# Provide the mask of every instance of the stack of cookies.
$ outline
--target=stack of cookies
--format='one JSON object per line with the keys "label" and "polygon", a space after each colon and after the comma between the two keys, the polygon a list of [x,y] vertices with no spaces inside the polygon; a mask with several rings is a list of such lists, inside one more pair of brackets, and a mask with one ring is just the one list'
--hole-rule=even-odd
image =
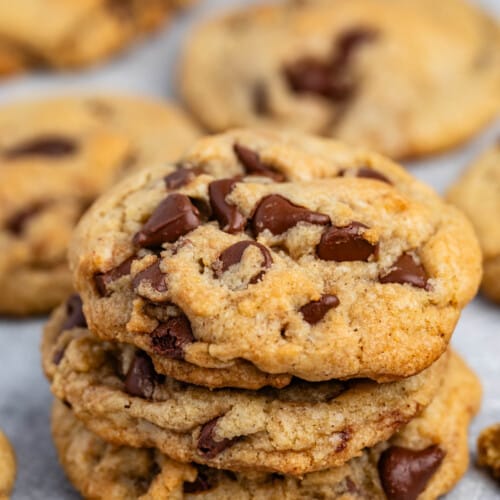
{"label": "stack of cookies", "polygon": [[53,412],[53,434],[61,462],[73,484],[88,498],[212,498],[433,499],[450,490],[465,470],[468,461],[467,426],[479,405],[481,391],[476,377],[447,346],[461,311],[477,290],[481,275],[481,258],[476,238],[464,216],[398,166],[382,157],[329,140],[297,134],[241,130],[202,139],[177,163],[147,168],[128,178],[97,201],[80,222],[70,247],[70,263],[77,294],[54,312],[46,328],[42,347],[44,367],[58,401]]}

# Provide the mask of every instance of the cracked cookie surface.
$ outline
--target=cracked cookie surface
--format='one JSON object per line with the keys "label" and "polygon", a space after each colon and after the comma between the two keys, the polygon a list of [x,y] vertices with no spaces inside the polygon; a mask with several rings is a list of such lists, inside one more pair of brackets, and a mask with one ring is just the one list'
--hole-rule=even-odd
{"label": "cracked cookie surface", "polygon": [[0,429],[0,500],[8,500],[10,494],[13,488],[16,474],[16,461],[13,449],[3,432]]}
{"label": "cracked cookie surface", "polygon": [[452,187],[448,193],[448,200],[464,211],[471,221],[478,237],[483,253],[483,266],[484,272],[482,284],[482,291],[491,299],[500,304],[500,225],[492,224],[492,220],[496,220],[500,211],[500,137],[495,145],[484,152],[465,172],[462,176]]}
{"label": "cracked cookie surface", "polygon": [[[0,2],[0,76],[16,73],[35,67],[49,67],[63,69],[86,66],[109,57],[147,33],[155,30],[160,27],[174,10],[191,2],[184,0],[88,0],[80,1],[66,0],[18,0],[14,2]],[[43,23],[42,18],[50,21]]]}
{"label": "cracked cookie surface", "polygon": [[[462,308],[475,295],[480,279],[480,252],[471,227],[463,215],[398,166],[378,156],[326,140],[298,134],[246,131],[203,138],[175,165],[146,170],[105,194],[82,219],[72,241],[69,257],[90,329],[101,338],[131,343],[150,353],[199,367],[223,370],[223,380],[208,379],[203,385],[247,387],[270,384],[281,386],[287,381],[254,380],[248,362],[264,373],[315,381],[366,377],[384,382],[412,375],[430,365],[445,351]],[[243,368],[248,368],[245,380],[237,379]]]}
{"label": "cracked cookie surface", "polygon": [[22,102],[0,107],[0,314],[30,314],[46,312],[65,299],[72,287],[66,256],[70,235],[80,216],[100,193],[131,170],[168,160],[175,160],[197,136],[197,129],[182,112],[166,104],[124,96],[120,97],[91,95]]}
{"label": "cracked cookie surface", "polygon": [[[275,6],[252,6],[206,23],[190,39],[184,58],[179,88],[190,108],[210,130],[221,131],[237,126],[287,127],[339,139],[376,150],[394,158],[420,156],[450,147],[469,138],[497,114],[500,106],[500,28],[496,22],[462,0],[441,0],[438,5],[431,0],[320,0],[284,2]],[[468,120],[461,118],[464,111]]]}
{"label": "cracked cookie surface", "polygon": [[194,461],[220,468],[239,470],[256,470],[299,475],[308,472],[341,465],[364,449],[388,438],[423,410],[432,400],[447,375],[448,354],[418,375],[396,382],[381,384],[361,379],[342,382],[336,381],[311,383],[295,380],[284,389],[265,388],[258,391],[228,389],[213,390],[176,381],[157,373],[150,358],[143,352],[122,344],[105,342],[92,335],[75,314],[58,322],[50,322],[45,331],[43,346],[43,360],[45,372],[52,380],[51,389],[57,397],[69,403],[77,416],[102,437],[116,443],[142,447],[156,447],[180,462]]}
{"label": "cracked cookie surface", "polygon": [[[301,478],[259,473],[237,473],[191,464],[181,464],[152,449],[134,448],[109,444],[85,428],[68,407],[59,402],[55,403],[52,419],[53,434],[60,461],[68,477],[84,497],[97,499],[114,498],[136,498],[157,500],[190,499],[276,499],[297,500],[305,498],[323,498],[327,500],[348,500],[402,498],[409,500],[434,500],[450,490],[465,472],[468,461],[467,428],[470,420],[479,407],[481,390],[477,378],[457,356],[453,354],[443,383],[435,399],[425,411],[390,439],[362,452],[360,456],[339,467],[305,475]],[[400,473],[405,467],[413,469],[413,477]]]}

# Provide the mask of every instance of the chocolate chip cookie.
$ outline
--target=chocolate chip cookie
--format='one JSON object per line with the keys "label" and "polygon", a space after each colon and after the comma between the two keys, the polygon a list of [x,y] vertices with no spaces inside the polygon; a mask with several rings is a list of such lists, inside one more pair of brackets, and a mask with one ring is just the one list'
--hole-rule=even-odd
{"label": "chocolate chip cookie", "polygon": [[130,97],[92,96],[51,99],[13,104],[0,108],[0,314],[29,314],[46,312],[66,298],[71,288],[71,279],[66,261],[67,244],[74,227],[81,215],[101,192],[129,171],[167,160],[174,160],[197,137],[197,130],[182,112],[171,106]]}
{"label": "chocolate chip cookie", "polygon": [[123,344],[104,342],[91,334],[82,324],[82,318],[75,314],[66,319],[62,331],[51,322],[44,333],[43,360],[45,371],[52,380],[51,390],[60,399],[68,402],[77,416],[90,428],[106,440],[136,447],[156,447],[172,458],[184,462],[193,461],[219,468],[248,471],[253,470],[300,475],[304,473],[341,465],[367,447],[387,439],[418,414],[430,403],[447,375],[448,354],[419,374],[397,382],[382,384],[360,379],[343,382],[335,381],[312,383],[296,380],[284,389],[267,388],[256,391],[229,389],[213,390],[180,382],[157,373],[150,357],[144,352]]}
{"label": "chocolate chip cookie", "polygon": [[179,88],[192,111],[211,130],[220,131],[236,126],[290,127],[368,147],[393,157],[411,157],[427,154],[450,147],[467,139],[496,115],[500,107],[500,30],[496,22],[462,0],[401,0],[322,0],[281,2],[273,6],[251,6],[207,23],[194,33],[185,52]]}
{"label": "chocolate chip cookie", "polygon": [[390,439],[362,452],[360,456],[339,467],[304,475],[301,479],[288,476],[252,472],[244,474],[210,468],[194,464],[179,464],[157,451],[150,449],[111,445],[87,430],[68,407],[59,402],[55,403],[52,420],[53,434],[60,460],[70,480],[85,497],[98,499],[117,498],[145,498],[163,500],[183,498],[190,499],[252,498],[267,499],[285,498],[291,500],[310,498],[357,500],[369,498],[375,500],[433,500],[451,489],[465,471],[468,463],[467,429],[470,418],[478,409],[481,390],[476,378],[456,355],[452,355],[445,380],[436,398],[423,413]]}
{"label": "chocolate chip cookie", "polygon": [[0,500],[8,500],[10,494],[13,488],[16,472],[16,462],[14,452],[9,442],[3,433],[0,430]]}
{"label": "chocolate chip cookie", "polygon": [[189,2],[184,0],[114,0],[72,1],[49,0],[16,0],[16,2],[4,1],[0,3],[0,76],[19,72],[34,67],[49,67],[63,69],[89,65],[109,57],[147,33],[161,26],[173,10]]}
{"label": "chocolate chip cookie", "polygon": [[476,231],[482,249],[484,273],[482,284],[482,290],[484,294],[500,304],[500,225],[491,221],[497,221],[500,210],[500,137],[497,144],[481,155],[467,170],[449,191],[448,196],[449,200],[465,212],[471,221]]}
{"label": "chocolate chip cookie", "polygon": [[477,458],[478,465],[489,469],[493,477],[500,480],[500,424],[495,424],[484,429],[481,433],[478,439],[477,446],[478,457]]}
{"label": "chocolate chip cookie", "polygon": [[[70,256],[76,287],[83,299],[85,315],[92,331],[103,338],[133,344],[150,353],[209,369],[236,369],[249,362],[263,373],[294,376],[310,381],[367,377],[382,382],[416,374],[437,359],[446,349],[462,307],[475,295],[480,279],[480,253],[473,231],[464,216],[398,166],[376,155],[357,151],[330,141],[297,134],[239,131],[201,140],[177,164],[143,171],[104,195],[82,219],[72,241]],[[234,384],[254,388],[262,382],[247,379]],[[226,370],[224,385],[231,385],[231,373]]]}

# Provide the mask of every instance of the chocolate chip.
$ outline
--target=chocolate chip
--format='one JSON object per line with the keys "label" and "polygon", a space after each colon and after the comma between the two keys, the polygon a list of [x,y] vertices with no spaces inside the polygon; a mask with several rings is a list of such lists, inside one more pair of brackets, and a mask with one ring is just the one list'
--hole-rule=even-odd
{"label": "chocolate chip", "polygon": [[52,361],[54,365],[58,366],[62,360],[64,356],[66,348],[61,348],[61,349],[57,349],[53,354]]}
{"label": "chocolate chip", "polygon": [[368,261],[371,256],[376,252],[377,246],[364,239],[362,234],[368,227],[358,222],[353,222],[347,226],[341,227],[333,226],[327,229],[323,234],[316,250],[318,257],[323,260],[340,262],[345,261]]}
{"label": "chocolate chip", "polygon": [[151,342],[152,348],[155,353],[172,359],[183,360],[185,347],[189,344],[195,342],[190,323],[188,319],[184,314],[179,316],[170,318],[165,322],[161,323],[151,334]]}
{"label": "chocolate chip", "polygon": [[330,309],[335,308],[340,304],[339,299],[334,295],[325,294],[317,301],[312,301],[305,305],[300,308],[300,311],[305,321],[312,325],[313,325],[321,321],[326,314]]}
{"label": "chocolate chip", "polygon": [[138,288],[140,287],[141,283],[146,282],[155,290],[158,292],[167,292],[167,286],[165,280],[166,275],[161,271],[160,266],[160,260],[157,261],[139,273],[133,278],[132,283],[134,289],[137,293]]}
{"label": "chocolate chip", "polygon": [[342,33],[335,43],[334,50],[334,59],[332,64],[345,67],[346,63],[350,61],[350,60],[361,45],[373,41],[377,38],[378,34],[374,29],[367,27],[356,27]]}
{"label": "chocolate chip", "polygon": [[32,218],[40,213],[48,204],[48,202],[40,202],[32,204],[26,208],[13,214],[13,215],[9,217],[5,223],[5,227],[7,231],[16,236],[20,236],[23,232],[27,224]]}
{"label": "chocolate chip", "polygon": [[308,93],[322,96],[337,102],[342,102],[351,98],[356,91],[357,83],[352,70],[352,62],[354,54],[362,44],[374,40],[377,34],[373,30],[361,27],[350,30],[342,34],[335,42],[330,60],[325,61],[315,57],[305,57],[284,67],[284,74],[291,90],[297,93]]}
{"label": "chocolate chip", "polygon": [[81,298],[78,294],[72,294],[68,299],[66,303],[66,317],[61,327],[61,331],[69,330],[76,327],[85,328],[87,327],[87,322],[85,317],[83,313],[83,306]]}
{"label": "chocolate chip", "polygon": [[270,109],[269,94],[267,86],[264,82],[260,81],[255,83],[252,88],[252,103],[254,112],[259,116],[266,116],[270,114]]}
{"label": "chocolate chip", "polygon": [[272,265],[273,261],[272,257],[268,249],[262,244],[252,241],[247,240],[238,242],[225,249],[220,255],[214,266],[214,271],[216,276],[219,277],[232,266],[238,264],[241,260],[246,249],[250,246],[255,246],[260,250],[263,260],[262,264],[263,270],[255,276],[251,278],[250,283],[253,284],[257,283],[262,277],[267,269]]}
{"label": "chocolate chip", "polygon": [[393,265],[391,270],[386,274],[379,277],[380,283],[385,284],[390,283],[409,284],[415,287],[428,289],[428,276],[423,266],[415,261],[413,256],[408,253],[403,253]]}
{"label": "chocolate chip", "polygon": [[197,476],[194,482],[184,482],[183,489],[184,493],[199,493],[213,489],[217,486],[217,481],[213,474],[210,474],[208,468],[204,468],[204,467],[200,465],[196,467],[198,468]]}
{"label": "chocolate chip", "polygon": [[346,429],[338,433],[339,441],[335,449],[335,453],[339,453],[343,451],[347,448],[348,443],[352,437],[352,433],[350,429]]}
{"label": "chocolate chip", "polygon": [[154,393],[155,385],[158,380],[158,376],[155,370],[152,362],[148,355],[141,351],[137,351],[133,359],[125,379],[125,391],[130,395],[140,397],[147,399],[151,399]]}
{"label": "chocolate chip", "polygon": [[396,446],[391,447],[383,452],[378,463],[378,469],[383,488],[387,496],[388,500],[416,500],[420,494],[424,491],[429,481],[440,466],[445,455],[444,451],[436,445],[434,445],[419,451]]}
{"label": "chocolate chip", "polygon": [[4,151],[3,156],[11,161],[22,157],[30,156],[63,157],[73,155],[78,149],[77,144],[71,139],[66,137],[53,135],[55,136],[47,136],[36,138],[32,140],[18,145]]}
{"label": "chocolate chip", "polygon": [[252,221],[253,233],[258,234],[266,229],[274,235],[282,234],[299,223],[302,222],[319,225],[326,225],[330,223],[330,219],[327,215],[311,211],[303,207],[294,204],[282,196],[274,194],[265,197],[261,200],[256,209]]}
{"label": "chocolate chip", "polygon": [[296,93],[311,93],[329,98],[331,94],[331,67],[329,62],[325,62],[311,57],[305,57],[285,66],[284,70],[284,74],[292,91]]}
{"label": "chocolate chip", "polygon": [[285,176],[271,167],[262,162],[258,154],[254,151],[241,145],[236,143],[233,147],[235,153],[238,159],[245,169],[248,175],[252,175],[268,177],[277,182],[281,182],[285,181]]}
{"label": "chocolate chip", "polygon": [[[355,177],[362,178],[367,178],[387,183],[392,185],[392,182],[386,177],[382,174],[376,170],[370,168],[364,167],[360,167],[356,169],[350,169],[355,173]],[[339,172],[339,176],[344,176],[349,170],[342,170]]]}
{"label": "chocolate chip", "polygon": [[158,206],[139,232],[134,236],[133,241],[134,244],[141,247],[152,248],[160,247],[165,242],[172,243],[184,235],[198,227],[200,225],[199,210],[193,205],[188,197],[181,194],[175,193],[167,196]]}
{"label": "chocolate chip", "polygon": [[246,221],[245,217],[240,213],[235,205],[226,202],[226,198],[230,193],[238,181],[237,179],[223,179],[209,183],[209,195],[211,208],[214,215],[223,231],[230,233],[236,233],[241,231],[245,228]]}
{"label": "chocolate chip", "polygon": [[202,426],[198,442],[198,450],[205,458],[210,459],[214,458],[223,451],[236,443],[236,438],[231,439],[225,438],[217,442],[214,437],[215,428],[220,417],[216,417]]}
{"label": "chocolate chip", "polygon": [[98,273],[94,275],[94,282],[98,292],[101,297],[106,297],[111,294],[111,290],[108,288],[111,283],[126,275],[130,274],[131,269],[131,265],[135,257],[134,255],[126,260],[116,267],[104,273]]}
{"label": "chocolate chip", "polygon": [[188,184],[200,174],[203,172],[200,168],[188,168],[180,167],[179,169],[172,173],[168,175],[164,178],[167,189],[177,189],[184,186]]}

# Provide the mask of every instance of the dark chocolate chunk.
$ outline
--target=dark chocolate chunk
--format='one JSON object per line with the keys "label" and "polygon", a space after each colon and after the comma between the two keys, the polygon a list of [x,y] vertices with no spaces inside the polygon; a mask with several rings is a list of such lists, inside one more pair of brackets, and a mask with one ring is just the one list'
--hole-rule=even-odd
{"label": "dark chocolate chunk", "polygon": [[6,220],[5,225],[6,230],[12,234],[16,236],[20,236],[23,232],[27,224],[30,220],[41,212],[48,204],[48,202],[38,202],[30,205],[24,209],[17,212],[12,215]]}
{"label": "dark chocolate chunk", "polygon": [[255,151],[236,143],[233,147],[235,153],[239,161],[244,167],[248,175],[252,175],[268,177],[277,182],[281,182],[285,181],[285,176],[271,167],[262,162],[259,156]]}
{"label": "dark chocolate chunk", "polygon": [[167,286],[165,280],[166,275],[161,271],[160,266],[160,260],[157,261],[139,273],[133,278],[132,283],[134,289],[137,293],[139,287],[142,282],[148,282],[153,289],[159,292],[167,292]]}
{"label": "dark chocolate chunk", "polygon": [[270,103],[268,87],[266,85],[263,81],[259,81],[254,84],[252,88],[252,94],[251,94],[253,110],[259,116],[266,116],[270,114]]}
{"label": "dark chocolate chunk", "polygon": [[108,287],[111,283],[126,275],[130,274],[131,269],[131,265],[135,257],[134,255],[126,260],[116,267],[104,273],[98,273],[94,275],[94,282],[98,292],[102,298],[108,296],[112,293],[111,292]]}
{"label": "dark chocolate chunk", "polygon": [[325,294],[317,301],[312,301],[305,305],[300,308],[300,311],[305,321],[312,325],[313,325],[321,321],[326,314],[330,309],[335,308],[340,304],[339,299],[334,295]]}
{"label": "dark chocolate chunk", "polygon": [[184,482],[183,489],[184,493],[189,493],[193,494],[208,491],[216,487],[217,483],[216,477],[214,477],[214,474],[210,474],[210,470],[208,468],[198,465],[197,468],[197,476],[194,482]]}
{"label": "dark chocolate chunk", "polygon": [[350,30],[342,34],[335,42],[331,58],[327,60],[311,57],[304,57],[285,66],[283,72],[291,90],[296,93],[307,93],[322,96],[336,102],[344,102],[351,98],[357,90],[358,84],[352,69],[353,56],[361,45],[375,39],[378,33],[370,29],[359,27]]}
{"label": "dark chocolate chunk", "polygon": [[[376,180],[387,183],[392,185],[392,183],[389,179],[379,172],[377,170],[365,167],[360,167],[355,169],[351,169],[355,172],[355,177],[362,178],[366,178]],[[339,176],[345,176],[347,170],[342,170],[339,172]]]}
{"label": "dark chocolate chunk", "polygon": [[199,210],[193,205],[188,197],[181,194],[175,193],[167,196],[158,206],[139,232],[133,237],[133,243],[137,246],[149,248],[159,248],[164,242],[172,243],[178,240],[182,236],[193,230],[200,225]]}
{"label": "dark chocolate chunk", "polygon": [[3,152],[3,156],[9,160],[13,160],[28,156],[41,156],[54,158],[70,156],[76,153],[78,149],[76,142],[72,139],[67,137],[53,135],[55,136],[47,136],[39,137],[12,147]]}
{"label": "dark chocolate chunk", "polygon": [[330,219],[327,215],[311,211],[303,207],[294,204],[280,195],[274,194],[264,197],[258,204],[252,219],[252,227],[255,234],[258,234],[266,229],[275,235],[281,234],[295,226],[300,222],[306,222],[311,224],[326,225],[330,223]]}
{"label": "dark chocolate chunk", "polygon": [[215,432],[215,428],[220,417],[216,417],[203,425],[201,429],[198,441],[198,450],[205,458],[210,459],[214,458],[223,451],[236,443],[237,438],[230,439],[226,438],[219,441],[215,440],[214,434]]}
{"label": "dark chocolate chunk", "polygon": [[220,255],[214,266],[214,271],[216,276],[219,277],[232,266],[240,262],[246,249],[250,246],[256,246],[260,251],[263,259],[262,266],[263,270],[250,280],[251,285],[257,283],[263,276],[266,270],[272,265],[273,261],[272,257],[268,249],[263,245],[254,241],[246,240],[236,243],[225,249]]}
{"label": "dark chocolate chunk", "polygon": [[238,181],[237,179],[220,179],[209,184],[209,194],[211,209],[222,230],[229,233],[235,233],[243,231],[246,223],[246,219],[238,210],[236,206],[227,202],[226,198],[230,193]]}
{"label": "dark chocolate chunk", "polygon": [[147,399],[151,399],[153,395],[158,376],[155,370],[152,362],[148,355],[141,351],[137,351],[133,359],[125,379],[125,391],[130,395]]}
{"label": "dark chocolate chunk", "polygon": [[410,253],[403,253],[393,265],[392,269],[387,273],[379,277],[380,283],[384,284],[388,283],[409,284],[415,287],[420,288],[428,289],[428,276],[422,264],[418,264]]}
{"label": "dark chocolate chunk", "polygon": [[416,500],[420,494],[424,491],[429,481],[440,466],[445,455],[444,451],[436,445],[432,445],[422,450],[413,450],[397,446],[394,446],[384,451],[379,459],[378,466],[379,473],[383,488],[387,496],[388,500]]}
{"label": "dark chocolate chunk", "polygon": [[83,313],[83,306],[81,298],[78,294],[72,294],[68,299],[66,303],[66,317],[61,327],[61,331],[63,331],[78,327],[83,328],[87,328],[87,322],[85,317]]}
{"label": "dark chocolate chunk", "polygon": [[319,95],[327,98],[331,97],[331,66],[329,62],[325,62],[311,57],[305,57],[285,66],[284,70],[284,74],[292,91],[296,93],[307,93]]}
{"label": "dark chocolate chunk", "polygon": [[151,333],[151,342],[152,348],[155,353],[172,359],[183,360],[185,347],[189,344],[195,342],[195,338],[193,334],[189,320],[184,314],[179,316],[173,317],[162,323]]}
{"label": "dark chocolate chunk", "polygon": [[197,176],[203,172],[200,168],[188,168],[180,167],[179,169],[170,174],[165,177],[165,182],[167,189],[177,189],[190,183]]}
{"label": "dark chocolate chunk", "polygon": [[318,257],[323,260],[340,262],[345,261],[368,261],[371,256],[374,255],[377,249],[377,245],[371,243],[363,238],[363,233],[368,227],[358,222],[353,222],[347,226],[341,227],[333,226],[324,231],[316,250]]}

